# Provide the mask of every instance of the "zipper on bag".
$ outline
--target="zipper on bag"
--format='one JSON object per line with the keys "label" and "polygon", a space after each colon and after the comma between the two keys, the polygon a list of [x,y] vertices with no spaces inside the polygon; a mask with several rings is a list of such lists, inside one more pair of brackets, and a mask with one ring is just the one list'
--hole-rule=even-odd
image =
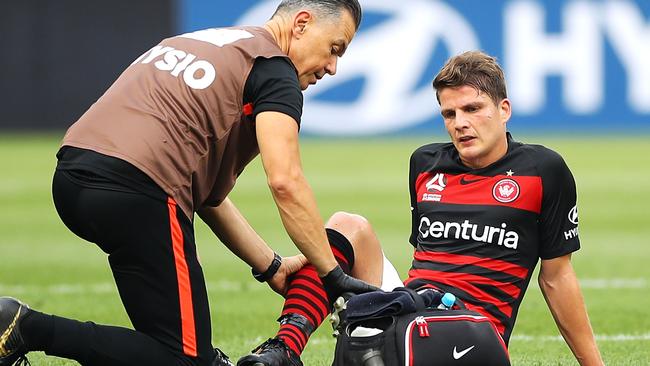
{"label": "zipper on bag", "polygon": [[428,323],[423,316],[419,316],[415,318],[415,322],[418,328],[419,336],[422,338],[428,337],[430,336],[428,328]]}

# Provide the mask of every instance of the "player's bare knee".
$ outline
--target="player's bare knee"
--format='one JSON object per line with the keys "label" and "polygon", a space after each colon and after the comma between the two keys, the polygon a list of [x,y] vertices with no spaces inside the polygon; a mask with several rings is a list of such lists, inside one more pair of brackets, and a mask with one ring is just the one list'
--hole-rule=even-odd
{"label": "player's bare knee", "polygon": [[369,221],[361,215],[340,211],[332,215],[328,221],[326,227],[336,230],[345,236],[351,243],[355,251],[361,251],[365,252],[377,250],[380,250],[378,241],[371,225]]}
{"label": "player's bare knee", "polygon": [[327,222],[326,226],[339,232],[352,242],[353,246],[365,235],[372,230],[370,224],[366,218],[360,215],[340,211],[333,214]]}
{"label": "player's bare knee", "polygon": [[[355,261],[352,270],[352,275],[376,286],[380,286],[382,282],[383,262],[383,256],[379,242],[369,221],[361,215],[344,212],[337,212],[328,220],[327,227],[336,230],[345,236],[351,244],[355,253]],[[360,257],[356,253],[364,253]]]}

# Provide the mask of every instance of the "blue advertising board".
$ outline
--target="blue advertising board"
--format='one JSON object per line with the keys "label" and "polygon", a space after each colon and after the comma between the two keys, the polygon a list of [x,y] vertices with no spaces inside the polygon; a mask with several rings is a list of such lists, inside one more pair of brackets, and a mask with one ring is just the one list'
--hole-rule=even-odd
{"label": "blue advertising board", "polygon": [[[466,50],[479,49],[497,57],[505,70],[514,115],[508,127],[514,131],[605,132],[618,131],[625,133],[650,130],[650,4],[647,0],[504,1],[449,0],[360,0],[364,11],[364,19],[357,35],[343,58],[339,61],[337,75],[325,78],[305,93],[303,131],[312,134],[341,135],[368,135],[412,132],[443,131],[431,80],[448,57]],[[179,0],[179,33],[205,28],[241,24],[262,25],[279,5],[279,0],[253,1]]]}

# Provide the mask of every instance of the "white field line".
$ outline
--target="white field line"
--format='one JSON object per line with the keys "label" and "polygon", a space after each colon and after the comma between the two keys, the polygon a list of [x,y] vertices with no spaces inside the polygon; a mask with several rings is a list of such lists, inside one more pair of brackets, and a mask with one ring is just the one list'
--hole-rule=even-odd
{"label": "white field line", "polygon": [[[77,294],[109,294],[116,293],[115,284],[107,282],[106,283],[84,284],[59,284],[43,286],[33,285],[9,285],[0,283],[0,296],[18,296],[26,294],[70,295]],[[633,289],[646,288],[648,282],[644,279],[590,279],[581,281],[582,288],[609,289],[629,288]],[[239,282],[222,280],[208,283],[208,290],[218,292],[267,291],[266,287],[256,283],[250,285]],[[611,342],[650,341],[650,332],[639,334],[613,334],[609,335],[599,334],[595,336],[598,341]],[[519,334],[514,334],[510,340],[529,342],[564,342],[563,338],[559,336],[546,336]],[[309,341],[314,344],[325,343],[334,343],[333,338],[315,337]],[[262,341],[262,338],[258,337],[250,342],[256,344]]]}
{"label": "white field line", "polygon": [[[597,341],[619,342],[634,341],[650,341],[650,333],[643,334],[612,334],[610,335],[596,334],[595,337]],[[534,336],[522,334],[513,334],[510,340],[523,341],[546,342],[553,342],[557,341],[564,342],[564,340],[560,335],[554,336]]]}
{"label": "white field line", "polygon": [[[99,283],[83,284],[65,283],[46,285],[26,285],[8,284],[0,283],[0,296],[8,295],[13,296],[36,293],[40,294],[59,295],[82,294],[103,294],[116,293],[116,288],[114,283],[109,282]],[[593,278],[580,280],[581,288],[586,289],[608,290],[613,289],[643,289],[648,288],[648,281],[644,278],[613,278],[609,279]],[[269,287],[252,281],[246,282],[223,280],[207,282],[208,291],[213,292],[250,292],[267,291]],[[531,281],[531,287],[536,286],[536,281]]]}
{"label": "white field line", "polygon": [[628,288],[639,289],[647,287],[647,280],[643,278],[629,279],[623,278],[605,279],[601,279],[596,278],[592,279],[588,279],[580,280],[580,284],[582,288],[597,289],[619,289]]}
{"label": "white field line", "polygon": [[[579,280],[581,289],[602,289],[606,290],[615,289],[643,289],[648,287],[648,281],[644,278],[586,278]],[[531,280],[530,287],[538,287],[537,281]]]}
{"label": "white field line", "polygon": [[[118,293],[115,284],[111,282],[106,282],[102,283],[80,284],[66,283],[46,285],[24,285],[6,284],[0,283],[0,296],[10,296],[35,293],[39,294],[60,295],[83,294],[103,294]],[[269,287],[256,282],[244,283],[235,281],[221,280],[220,281],[208,282],[207,287],[209,292],[249,292],[266,291]]]}
{"label": "white field line", "polygon": [[[650,331],[649,333],[639,334],[612,334],[610,335],[598,334],[594,336],[598,342],[620,342],[643,341],[650,341]],[[555,336],[545,335],[547,336],[537,335],[513,334],[510,341],[539,342],[564,342],[564,339],[560,335]],[[309,343],[318,344],[335,343],[335,341],[325,337],[315,337],[310,339]],[[255,342],[260,342],[264,340],[260,337],[258,337],[250,344],[258,344]]]}

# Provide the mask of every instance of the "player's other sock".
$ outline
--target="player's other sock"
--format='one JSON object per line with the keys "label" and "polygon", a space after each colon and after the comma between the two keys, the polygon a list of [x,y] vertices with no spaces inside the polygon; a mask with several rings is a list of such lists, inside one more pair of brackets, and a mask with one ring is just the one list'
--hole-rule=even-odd
{"label": "player's other sock", "polygon": [[[275,338],[282,340],[298,357],[302,353],[312,332],[318,327],[329,314],[332,305],[329,301],[314,265],[307,265],[294,274],[288,289],[281,317],[279,318],[280,328]],[[327,234],[331,248],[337,261],[346,274],[350,274],[354,263],[354,250],[347,238],[337,231],[330,229],[326,229]]]}

